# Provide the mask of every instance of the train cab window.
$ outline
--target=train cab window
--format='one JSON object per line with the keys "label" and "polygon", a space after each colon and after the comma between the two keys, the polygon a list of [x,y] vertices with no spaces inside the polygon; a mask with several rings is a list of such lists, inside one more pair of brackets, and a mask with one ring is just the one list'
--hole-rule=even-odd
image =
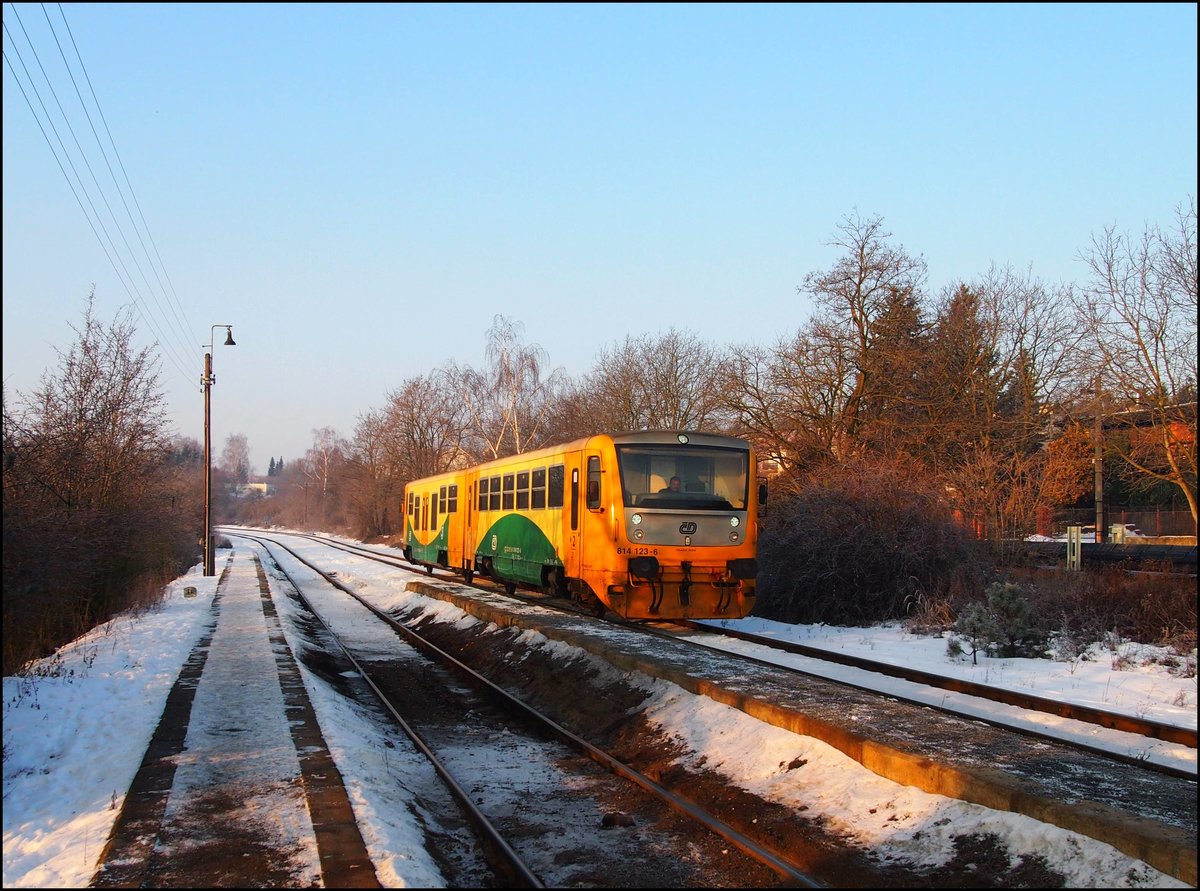
{"label": "train cab window", "polygon": [[598,456],[589,456],[588,460],[587,483],[587,507],[591,510],[598,510],[601,506],[601,479],[600,460]]}
{"label": "train cab window", "polygon": [[493,511],[498,511],[501,507],[501,499],[500,476],[491,477],[490,485],[489,504],[489,509]]}
{"label": "train cab window", "polygon": [[565,467],[561,464],[549,466],[549,477],[547,495],[547,507],[552,508],[561,508],[564,503],[565,477]]}
{"label": "train cab window", "polygon": [[532,471],[531,507],[534,509],[544,509],[546,506],[546,472],[545,468],[537,468]]}
{"label": "train cab window", "polygon": [[457,513],[458,488],[457,484],[453,484],[448,487],[447,494],[448,501],[445,502],[444,510],[448,513]]}
{"label": "train cab window", "polygon": [[528,471],[516,473],[516,509],[519,511],[528,511],[530,504],[530,498],[529,485],[530,475]]}
{"label": "train cab window", "polygon": [[506,474],[503,478],[503,497],[502,510],[512,510],[514,506],[514,485],[515,479],[513,474]]}

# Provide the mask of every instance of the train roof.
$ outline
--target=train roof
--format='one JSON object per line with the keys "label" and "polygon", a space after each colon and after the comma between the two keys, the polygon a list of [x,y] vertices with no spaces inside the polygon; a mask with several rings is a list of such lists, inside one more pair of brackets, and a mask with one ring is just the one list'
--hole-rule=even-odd
{"label": "train roof", "polygon": [[749,443],[744,439],[729,435],[693,430],[659,429],[612,434],[611,438],[615,444],[684,444],[716,446],[738,448],[749,448]]}
{"label": "train roof", "polygon": [[610,441],[616,445],[645,444],[667,444],[674,445],[686,443],[691,445],[718,446],[729,448],[750,448],[746,440],[732,436],[693,430],[661,429],[595,435],[553,446],[496,459],[477,465],[471,469],[497,467],[517,461],[533,461],[566,452],[599,447]]}
{"label": "train roof", "polygon": [[692,430],[657,429],[606,434],[599,434],[565,443],[495,459],[465,468],[455,469],[410,481],[424,485],[450,480],[470,471],[502,467],[517,462],[535,461],[568,452],[600,447],[610,441],[615,445],[658,444],[671,445],[682,444],[749,449],[749,443],[744,439],[729,435]]}

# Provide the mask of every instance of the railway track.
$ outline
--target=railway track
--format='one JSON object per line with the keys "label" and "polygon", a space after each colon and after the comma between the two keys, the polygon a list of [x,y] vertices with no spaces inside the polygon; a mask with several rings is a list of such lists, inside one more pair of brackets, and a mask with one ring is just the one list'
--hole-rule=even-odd
{"label": "railway track", "polygon": [[[763,721],[833,745],[879,775],[923,790],[1030,816],[1101,840],[1192,884],[1195,880],[1195,780],[1152,779],[1144,764],[1122,764],[1050,739],[1031,745],[1002,730],[987,728],[975,718],[938,717],[926,707],[900,702],[893,695],[781,670],[777,664],[752,662],[739,654],[710,650],[711,655],[691,655],[679,634],[699,634],[683,628],[664,635],[671,642],[659,642],[639,624],[613,635],[593,619],[540,596],[521,595],[540,608],[533,612],[512,609],[512,599],[495,590],[474,597],[460,578],[451,575],[452,585],[426,585],[416,580],[400,585],[433,601],[448,601],[489,628],[473,658],[522,662],[527,656],[505,655],[495,644],[529,629],[588,651],[619,670],[669,680],[689,691],[739,709]],[[416,572],[400,557],[361,546],[308,535],[311,540],[380,563],[383,571],[363,569],[365,578],[386,578],[389,565],[405,569],[411,578]],[[558,678],[564,666],[552,661],[542,664],[537,675]],[[444,631],[444,638],[455,653],[465,646],[458,631]],[[611,710],[611,690],[596,691]],[[575,680],[581,690],[588,686],[587,675]],[[499,662],[502,675],[512,663]]]}
{"label": "railway track", "polygon": [[[1196,545],[1141,544],[1133,543],[1121,544],[1084,541],[1081,545],[1081,564],[1123,565],[1131,571],[1161,571],[1167,566],[1172,572],[1195,575],[1197,570],[1197,549]],[[1022,542],[1022,549],[1031,559],[1059,567],[1065,565],[1067,544],[1060,541]]]}
{"label": "railway track", "polygon": [[[664,624],[690,629],[703,636],[722,637],[751,642],[767,648],[802,656],[822,662],[848,666],[879,675],[903,679],[928,688],[952,692],[1033,712],[1041,713],[1197,749],[1197,731],[1133,716],[1046,698],[1018,691],[937,675],[876,660],[871,660],[720,627],[710,623],[681,620]],[[499,591],[522,601],[582,616],[593,616],[592,611],[569,601],[542,594],[533,594],[477,578],[468,584],[482,590]],[[415,568],[401,557],[381,553],[371,548],[339,541],[318,535],[304,534],[309,539],[368,559],[416,572]],[[1136,755],[1125,755],[1082,743],[1071,743],[1112,758],[1184,778],[1195,778],[1195,771],[1156,764]],[[665,634],[698,646],[706,646],[704,638],[692,639],[665,631],[661,627],[609,617],[606,621],[651,634]],[[1001,720],[972,715],[973,719],[989,721],[1032,736],[1061,739],[1027,727],[1015,727]],[[449,571],[436,574],[426,566],[425,574],[467,584],[461,577]],[[939,705],[940,710],[960,714],[952,705]],[[781,670],[800,671],[804,670],[779,666]],[[761,663],[778,665],[762,658]],[[862,689],[872,689],[863,683]]]}
{"label": "railway track", "polygon": [[[369,603],[345,583],[315,566],[279,541],[226,530],[260,544],[321,624],[324,633],[369,686],[381,705],[435,769],[477,833],[491,868],[505,886],[535,887],[576,883],[570,871],[546,877],[544,855],[540,871],[528,862],[529,826],[501,828],[504,823],[513,824],[512,803],[503,804],[512,791],[506,784],[501,792],[472,783],[470,792],[438,752],[460,748],[463,735],[479,738],[504,737],[504,748],[524,760],[535,758],[556,765],[556,771],[571,763],[571,778],[558,776],[550,783],[556,799],[563,798],[563,790],[597,784],[578,760],[599,766],[675,813],[689,826],[673,842],[682,853],[695,843],[695,830],[702,829],[723,845],[732,845],[759,868],[773,872],[775,880],[765,879],[727,856],[720,866],[745,880],[748,874],[759,887],[783,882],[789,886],[818,887],[825,885],[796,861],[796,851],[774,851],[763,840],[751,838],[682,796],[668,790],[602,748],[589,742],[520,700],[407,626]],[[408,645],[439,666],[436,671],[405,658],[402,665],[361,658],[322,615],[321,605],[303,592],[304,585],[285,569],[274,552],[281,549],[394,631]],[[482,709],[478,697],[437,695],[437,706],[415,719],[411,705],[416,688],[425,696],[436,687],[454,689],[444,673],[464,679],[492,705]],[[605,815],[612,825],[632,825],[635,819],[620,811]],[[547,737],[578,754],[574,762],[547,746]],[[515,743],[516,723],[533,731]],[[619,846],[612,845],[614,860],[607,869],[621,867]],[[560,852],[557,858],[571,863],[584,856],[577,853],[567,856]],[[590,857],[595,855],[595,842],[584,834]],[[697,876],[682,875],[679,884],[696,883]],[[451,716],[445,710],[460,701],[460,709]],[[585,813],[591,805],[586,801],[575,809]],[[544,844],[544,832],[537,832],[538,848]],[[639,815],[655,809],[644,804],[640,806]],[[480,804],[491,792],[492,806]],[[689,859],[681,853],[678,862],[685,865]],[[495,757],[496,748],[488,747],[489,757]]]}
{"label": "railway track", "polygon": [[[1197,730],[1028,694],[1017,691],[943,676],[875,660],[871,660],[725,628],[718,628],[703,622],[677,621],[672,624],[704,633],[751,642],[764,647],[906,680],[921,685],[954,692],[1009,705],[1025,710],[1041,712],[1145,737],[1175,743],[1195,749],[1197,745]],[[1196,774],[1184,772],[1177,775],[1190,777]],[[1174,772],[1164,766],[1163,771]]]}

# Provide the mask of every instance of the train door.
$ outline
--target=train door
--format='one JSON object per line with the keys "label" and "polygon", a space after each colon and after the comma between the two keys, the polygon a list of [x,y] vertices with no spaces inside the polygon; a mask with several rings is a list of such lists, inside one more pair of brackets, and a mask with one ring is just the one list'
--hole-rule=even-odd
{"label": "train door", "polygon": [[465,515],[461,532],[461,548],[460,555],[462,572],[468,583],[472,582],[474,571],[474,548],[476,537],[476,522],[477,510],[476,506],[477,476],[473,475],[463,478],[466,489]]}
{"label": "train door", "polygon": [[580,461],[577,454],[565,454],[563,464],[550,466],[550,490],[548,490],[548,506],[563,508],[563,550],[562,555],[564,567],[568,576],[578,576],[580,572],[580,557],[582,550],[580,535]]}
{"label": "train door", "polygon": [[600,453],[593,451],[586,451],[583,456],[582,481],[579,500],[578,521],[581,552],[580,557],[581,566],[585,574],[597,560],[604,560],[604,548],[593,546],[590,542],[598,533],[602,535],[600,527],[605,516],[602,486],[602,469]]}

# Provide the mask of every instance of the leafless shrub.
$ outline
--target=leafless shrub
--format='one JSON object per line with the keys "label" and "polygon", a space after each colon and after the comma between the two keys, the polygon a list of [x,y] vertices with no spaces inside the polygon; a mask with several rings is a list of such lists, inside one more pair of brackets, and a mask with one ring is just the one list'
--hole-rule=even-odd
{"label": "leafless shrub", "polygon": [[1194,577],[1172,572],[1129,572],[1125,566],[1113,566],[1068,573],[1006,567],[1007,576],[1022,579],[1037,614],[1046,618],[1061,641],[1074,641],[1084,648],[1091,643],[1114,639],[1164,646],[1186,656],[1196,648],[1197,604]]}
{"label": "leafless shrub", "polygon": [[831,467],[811,476],[796,494],[773,499],[759,541],[760,577],[758,615],[783,621],[858,624],[905,618],[915,603],[926,616],[947,612],[951,604],[982,588],[983,568],[978,549],[963,529],[954,523],[935,486],[922,483],[908,468],[896,462],[878,461]]}
{"label": "leafless shrub", "polygon": [[37,390],[4,402],[3,527],[3,663],[6,676],[125,609],[152,603],[195,550],[190,532],[196,517],[187,509],[196,502],[185,495],[188,461],[169,439],[156,361],[150,351],[133,349],[134,328],[126,314],[105,327],[94,317],[90,300],[75,345],[61,354],[57,371],[45,373]]}

